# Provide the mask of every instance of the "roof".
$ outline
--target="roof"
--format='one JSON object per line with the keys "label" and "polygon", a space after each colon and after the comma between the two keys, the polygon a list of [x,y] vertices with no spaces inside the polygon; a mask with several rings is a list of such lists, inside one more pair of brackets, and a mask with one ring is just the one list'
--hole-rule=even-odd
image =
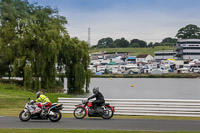
{"label": "roof", "polygon": [[200,40],[200,39],[178,39],[178,42],[192,42],[190,41],[195,42],[199,42]]}
{"label": "roof", "polygon": [[136,59],[136,57],[134,56],[129,56],[125,59]]}
{"label": "roof", "polygon": [[130,53],[132,52],[106,52],[103,54],[123,54]]}
{"label": "roof", "polygon": [[156,51],[153,53],[174,53],[174,51],[172,50],[164,50],[160,51]]}
{"label": "roof", "polygon": [[107,64],[109,65],[114,65],[118,64],[114,62],[110,62],[110,63]]}
{"label": "roof", "polygon": [[143,54],[145,55],[138,55],[137,58],[145,58],[149,55],[147,54]]}

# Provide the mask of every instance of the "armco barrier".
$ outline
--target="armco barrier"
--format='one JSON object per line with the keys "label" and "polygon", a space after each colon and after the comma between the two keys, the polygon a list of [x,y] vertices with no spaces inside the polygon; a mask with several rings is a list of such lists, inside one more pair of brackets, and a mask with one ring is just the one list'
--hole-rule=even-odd
{"label": "armco barrier", "polygon": [[[115,107],[115,113],[113,114],[122,115],[142,115],[161,116],[181,116],[196,117],[200,117],[200,100],[188,100],[170,99],[106,99],[106,103],[111,103],[109,104]],[[58,98],[58,102],[63,104],[64,106],[64,110],[63,108],[62,113],[73,113],[74,108],[75,110],[75,105],[79,104],[83,101],[81,100],[86,100],[86,98]]]}

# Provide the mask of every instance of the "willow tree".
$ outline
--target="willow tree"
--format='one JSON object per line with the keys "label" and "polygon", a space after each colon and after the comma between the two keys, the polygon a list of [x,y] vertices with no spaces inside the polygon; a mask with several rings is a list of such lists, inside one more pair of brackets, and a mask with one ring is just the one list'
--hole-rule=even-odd
{"label": "willow tree", "polygon": [[[86,92],[88,92],[89,82],[90,84],[90,72],[88,69],[89,64],[90,60],[89,55],[89,45],[85,41],[81,41],[76,38],[71,38],[71,39],[67,36],[65,36],[65,38],[63,42],[62,49],[64,52],[60,53],[62,54],[62,59],[65,65],[65,74],[67,78],[67,83],[68,93],[72,93],[79,94],[84,92],[83,88],[85,87],[86,88]],[[67,51],[69,52],[66,52]]]}
{"label": "willow tree", "polygon": [[[27,83],[26,79],[27,80],[33,79],[34,81],[35,90],[38,90],[42,88],[47,89],[55,86],[55,78],[56,72],[55,65],[57,61],[57,56],[60,50],[60,42],[64,34],[67,34],[66,30],[64,26],[67,22],[65,18],[58,15],[58,11],[47,6],[47,7],[38,6],[35,4],[30,4],[26,1],[20,0],[9,0],[1,2],[1,23],[0,32],[1,36],[2,48],[6,52],[1,54],[6,56],[4,57],[10,57],[5,54],[12,55],[12,60],[13,72],[13,76],[17,75],[24,77],[24,75],[28,75],[27,72],[35,78],[24,78],[24,83]],[[29,70],[24,73],[27,67],[27,65],[31,65],[30,66]],[[40,83],[40,77],[41,79],[41,86]],[[8,51],[9,49],[12,49],[8,52]]]}
{"label": "willow tree", "polygon": [[38,85],[39,81],[40,76],[41,78],[41,84],[43,89],[46,89],[54,87],[55,83],[56,70],[55,65],[57,62],[58,55],[60,51],[61,47],[62,36],[67,33],[64,26],[67,22],[65,18],[60,16],[59,16],[57,11],[50,8],[51,7],[46,7],[44,8],[40,6],[38,6],[35,11],[33,15],[33,21],[31,22],[31,26],[30,39],[31,40],[29,44],[31,49],[29,49],[31,54],[29,60],[31,61],[32,67],[34,74],[35,80],[35,84],[36,88],[40,88],[40,85]]}
{"label": "willow tree", "polygon": [[4,72],[8,72],[10,77],[12,63],[13,63],[15,59],[16,51],[15,46],[19,45],[19,34],[20,34],[17,29],[20,25],[18,25],[20,20],[20,17],[24,17],[25,16],[20,16],[20,12],[22,11],[20,7],[26,5],[25,2],[24,2],[17,0],[16,1],[10,0],[2,0],[0,3],[0,23],[1,21],[0,27],[1,49],[2,47],[1,53],[0,53],[2,57],[1,59],[2,63],[1,66],[5,66],[3,67],[7,69],[3,69],[7,71]]}
{"label": "willow tree", "polygon": [[[68,80],[68,87],[70,93],[79,93],[83,92],[82,88],[86,85],[86,92],[89,85],[90,79],[90,72],[88,71],[89,59],[88,45],[85,41],[80,41],[76,38],[71,39],[66,30],[65,25],[67,22],[66,18],[59,15],[57,10],[50,7],[49,6],[43,7],[36,4],[29,4],[27,0],[2,0],[0,3],[0,17],[1,21],[0,26],[0,41],[1,49],[0,57],[2,57],[1,61],[4,60],[2,64],[4,65],[8,62],[8,66],[12,66],[12,76],[18,76],[23,77],[24,84],[28,89],[33,87],[36,91],[41,89],[41,88],[50,90],[55,87],[56,67],[56,63],[65,67],[66,71],[66,76]],[[11,70],[9,68],[9,73]]]}

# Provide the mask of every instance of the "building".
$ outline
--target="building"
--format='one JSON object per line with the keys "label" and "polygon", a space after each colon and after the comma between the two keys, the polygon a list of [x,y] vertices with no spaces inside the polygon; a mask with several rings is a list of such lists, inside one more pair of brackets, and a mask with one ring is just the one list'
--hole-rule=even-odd
{"label": "building", "polygon": [[157,51],[153,54],[155,55],[154,58],[156,61],[164,60],[171,59],[175,59],[173,58],[177,59],[176,58],[175,56],[174,58],[175,54],[173,51],[174,50],[164,50],[162,51]]}
{"label": "building", "polygon": [[178,40],[176,49],[175,50],[176,55],[177,59],[186,60],[200,59],[200,39],[181,39],[179,40]]}
{"label": "building", "polygon": [[162,51],[157,51],[153,54],[155,54],[155,60],[159,61],[160,60],[165,60],[170,58],[170,59],[174,58],[172,59],[185,60],[189,60],[200,59],[200,39],[179,39],[176,45],[176,49],[173,51],[174,50]]}
{"label": "building", "polygon": [[137,63],[141,62],[144,63],[148,63],[153,61],[154,59],[151,55],[145,54],[143,55],[138,55],[136,58]]}
{"label": "building", "polygon": [[132,64],[135,64],[136,62],[136,56],[128,56],[125,60],[125,62]]}

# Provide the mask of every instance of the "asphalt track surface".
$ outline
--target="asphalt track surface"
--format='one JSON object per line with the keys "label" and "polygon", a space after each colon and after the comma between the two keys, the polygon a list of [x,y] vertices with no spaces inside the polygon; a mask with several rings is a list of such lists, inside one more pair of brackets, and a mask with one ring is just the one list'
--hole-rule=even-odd
{"label": "asphalt track surface", "polygon": [[0,117],[0,128],[13,128],[22,129],[37,128],[64,129],[97,129],[118,130],[123,130],[152,131],[200,131],[200,121],[198,120],[160,120],[140,119],[114,119],[106,120],[99,118],[87,118],[79,120],[74,118],[63,118],[58,122],[51,122],[47,120],[31,120],[27,122],[21,122],[18,117]]}

